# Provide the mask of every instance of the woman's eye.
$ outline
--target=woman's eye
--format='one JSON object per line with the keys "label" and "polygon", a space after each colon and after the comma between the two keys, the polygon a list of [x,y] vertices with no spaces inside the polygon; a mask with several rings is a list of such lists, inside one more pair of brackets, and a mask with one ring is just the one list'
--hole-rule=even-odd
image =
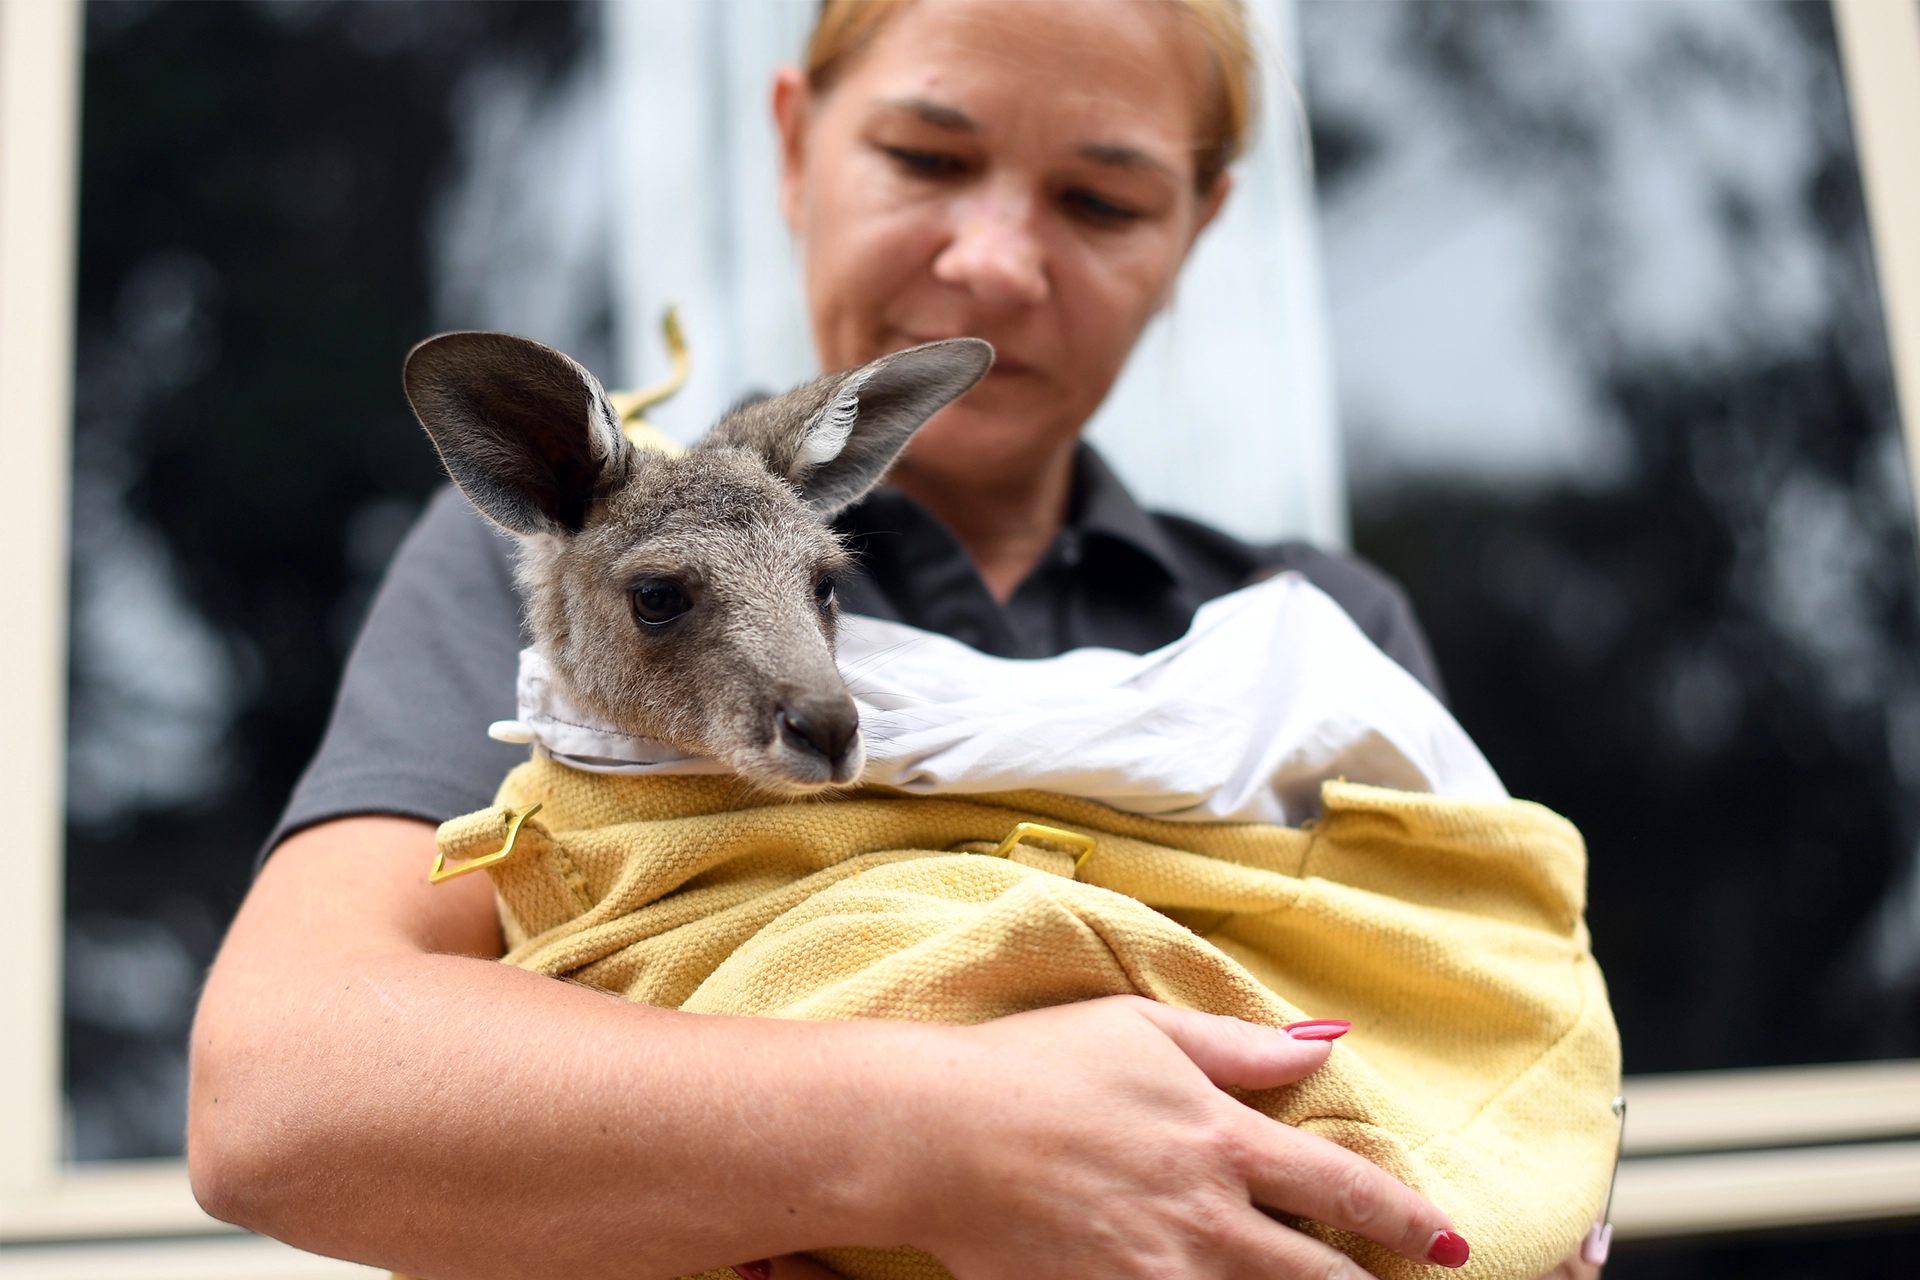
{"label": "woman's eye", "polygon": [[818,605],[824,609],[832,606],[835,599],[835,591],[833,582],[831,578],[822,578],[814,589],[814,597]]}
{"label": "woman's eye", "polygon": [[687,612],[691,604],[678,584],[663,580],[645,580],[630,589],[633,612],[637,620],[646,625],[658,626],[671,621]]}
{"label": "woman's eye", "polygon": [[1141,215],[1135,210],[1117,203],[1089,190],[1076,188],[1062,193],[1062,202],[1070,212],[1084,221],[1107,226],[1123,226],[1136,221]]}
{"label": "woman's eye", "polygon": [[965,163],[959,157],[946,153],[897,147],[885,147],[885,151],[895,162],[914,176],[928,178],[942,178],[956,176],[965,172]]}

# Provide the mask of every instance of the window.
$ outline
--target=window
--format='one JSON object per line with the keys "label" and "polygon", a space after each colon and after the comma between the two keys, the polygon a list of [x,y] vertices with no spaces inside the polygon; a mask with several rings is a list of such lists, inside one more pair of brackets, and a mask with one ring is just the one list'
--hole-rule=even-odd
{"label": "window", "polygon": [[[1207,243],[1179,307],[1139,355],[1094,435],[1149,497],[1261,536],[1347,537],[1406,580],[1439,646],[1459,712],[1519,793],[1560,805],[1585,825],[1595,852],[1593,920],[1628,1037],[1634,1117],[1617,1213],[1623,1239],[1920,1214],[1920,1082],[1919,1053],[1920,662],[1909,473],[1894,390],[1920,402],[1920,167],[1904,144],[1920,114],[1920,15],[1911,4],[1420,6],[1261,1],[1275,59],[1294,49],[1320,184],[1307,184],[1293,106],[1276,80],[1233,214]],[[703,375],[664,417],[684,435],[741,391],[808,372],[789,255],[770,205],[772,146],[760,114],[766,68],[797,50],[812,10],[800,0],[695,3],[199,5],[0,0],[0,427],[15,489],[2,515],[18,568],[4,649],[18,686],[5,795],[18,957],[0,996],[0,1244],[207,1235],[177,1162],[185,1014],[268,824],[321,728],[337,666],[393,543],[438,473],[397,392],[399,353],[436,326],[510,327],[559,344],[617,383],[648,380],[659,306],[682,303]],[[1225,393],[1208,319],[1285,361],[1205,414],[1303,464],[1284,476],[1225,461],[1226,443],[1165,454],[1167,406]],[[354,1274],[270,1250],[164,1264],[208,1274]],[[1709,143],[1757,153],[1763,127],[1790,140],[1793,170],[1713,169]],[[1704,237],[1650,260],[1621,229],[1645,211]],[[1660,292],[1691,270],[1726,290],[1710,315],[1663,311]],[[1719,202],[1707,225],[1660,212],[1709,188]],[[97,1268],[131,1276],[160,1265],[146,1245]],[[1518,353],[1498,375],[1460,383],[1491,346]],[[1647,156],[1601,165],[1590,150],[1639,140]],[[1743,490],[1761,453],[1781,467],[1758,498]],[[1712,847],[1705,874],[1675,852]],[[1845,647],[1836,616],[1867,618]]]}
{"label": "window", "polygon": [[[1901,245],[1885,234],[1912,221],[1891,204],[1879,134],[1920,71],[1913,5],[1353,4],[1303,0],[1306,81],[1357,548],[1405,582],[1433,639],[1458,714],[1516,794],[1548,803],[1582,826],[1591,851],[1589,916],[1627,1049],[1630,1154],[1616,1207],[1623,1235],[1659,1236],[1843,1216],[1911,1216],[1920,1186],[1920,1143],[1788,1152],[1796,1144],[1920,1133],[1904,1096],[1920,1088],[1920,1070],[1903,1063],[1741,1076],[1714,1070],[1920,1057],[1919,774],[1911,728],[1920,684],[1920,613],[1911,478],[1879,298],[1898,319]],[[1862,201],[1859,161],[1866,162],[1877,246]],[[1849,1100],[1876,1117],[1862,1130],[1843,1115]],[[1676,1160],[1675,1152],[1773,1148]],[[1617,1271],[1658,1264],[1629,1253]]]}

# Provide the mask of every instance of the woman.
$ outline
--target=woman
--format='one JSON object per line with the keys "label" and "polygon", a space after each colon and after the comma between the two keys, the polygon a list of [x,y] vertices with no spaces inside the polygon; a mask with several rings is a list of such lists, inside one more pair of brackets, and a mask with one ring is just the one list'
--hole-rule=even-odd
{"label": "woman", "polygon": [[[1260,1210],[1299,1214],[1373,1238],[1409,1257],[1457,1262],[1445,1214],[1359,1157],[1247,1110],[1222,1090],[1278,1086],[1314,1071],[1328,1048],[1271,1030],[1120,997],[1036,1012],[970,1028],[709,1018],[631,1005],[504,966],[490,886],[474,878],[428,888],[434,821],[482,805],[517,753],[485,743],[481,726],[511,704],[515,616],[501,545],[456,498],[441,498],[401,554],[351,665],[334,723],[211,975],[195,1029],[189,1155],[196,1192],[212,1213],[309,1248],[433,1277],[672,1276],[773,1255],[775,1276],[820,1274],[792,1252],[818,1246],[917,1244],[966,1277],[1062,1276],[1359,1276],[1352,1262]],[[1304,567],[1410,666],[1422,658],[1399,598],[1363,570],[1299,548],[1257,552],[1198,525],[1144,515],[1076,439],[1221,201],[1247,113],[1246,48],[1238,10],[1222,0],[1125,4],[928,1],[825,6],[806,73],[783,71],[773,93],[785,156],[784,209],[805,250],[808,296],[823,366],[838,368],[926,339],[972,333],[993,340],[1001,361],[984,385],[926,429],[887,492],[850,519],[866,570],[842,590],[848,607],[918,622],[1002,652],[1041,653],[1091,641],[1145,649],[1179,634],[1199,602],[1280,563]]]}

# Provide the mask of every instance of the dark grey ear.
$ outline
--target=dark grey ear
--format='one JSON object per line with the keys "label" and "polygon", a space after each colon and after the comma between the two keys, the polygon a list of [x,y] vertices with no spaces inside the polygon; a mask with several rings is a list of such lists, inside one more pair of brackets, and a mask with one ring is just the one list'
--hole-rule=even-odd
{"label": "dark grey ear", "polygon": [[748,405],[727,416],[702,442],[701,447],[746,447],[760,452],[774,472],[798,486],[811,507],[824,521],[859,499],[878,483],[912,436],[929,417],[975,385],[993,363],[993,347],[978,338],[956,338],[922,345],[889,355],[847,373],[826,377],[779,397]]}
{"label": "dark grey ear", "polygon": [[455,332],[428,339],[409,352],[404,370],[405,393],[453,480],[481,512],[506,529],[521,534],[579,532],[598,492],[625,479],[633,451],[601,386],[585,368],[558,351],[527,339],[491,332]]}

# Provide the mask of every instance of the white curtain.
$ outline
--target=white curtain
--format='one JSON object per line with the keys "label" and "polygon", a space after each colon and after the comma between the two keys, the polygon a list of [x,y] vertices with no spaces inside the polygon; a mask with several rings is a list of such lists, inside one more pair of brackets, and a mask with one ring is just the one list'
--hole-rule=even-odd
{"label": "white curtain", "polygon": [[[816,6],[806,0],[610,0],[606,28],[615,207],[612,221],[616,375],[632,386],[665,375],[657,321],[668,303],[679,305],[693,354],[694,373],[685,392],[653,415],[667,432],[690,441],[742,392],[781,389],[817,371],[801,300],[797,253],[777,212],[777,150],[769,106],[772,69],[799,58]],[[1154,321],[1089,434],[1145,504],[1194,516],[1246,538],[1263,541],[1298,536],[1336,547],[1346,542],[1345,485],[1333,396],[1309,170],[1294,84],[1298,78],[1293,0],[1250,0],[1260,29],[1266,88],[1256,145],[1235,170],[1236,190],[1219,222],[1201,239],[1170,311]]]}

